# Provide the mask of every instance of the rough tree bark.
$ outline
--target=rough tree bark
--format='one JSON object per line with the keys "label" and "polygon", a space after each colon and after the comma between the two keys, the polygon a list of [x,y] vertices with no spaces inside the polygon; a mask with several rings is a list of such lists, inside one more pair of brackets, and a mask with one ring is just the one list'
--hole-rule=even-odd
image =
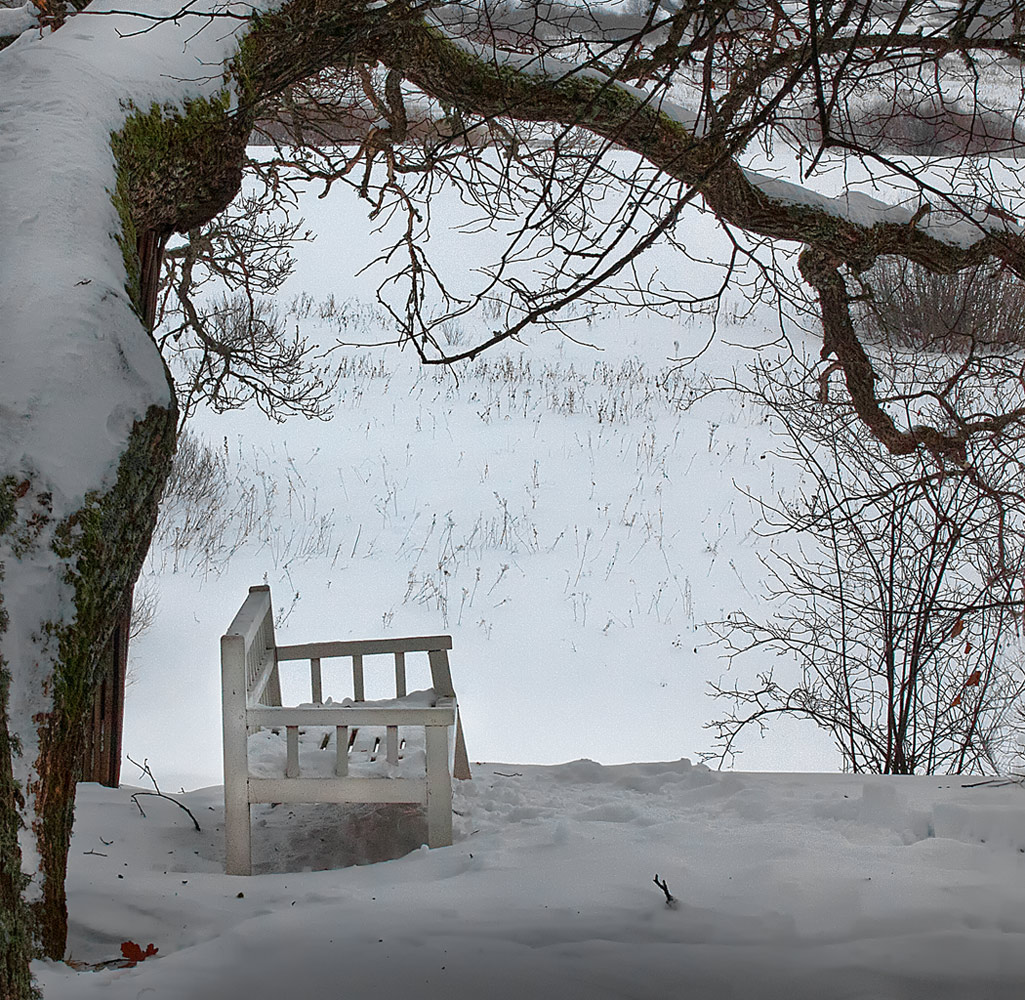
{"label": "rough tree bark", "polygon": [[[103,655],[145,557],[175,445],[177,410],[165,368],[165,391],[132,420],[112,474],[96,468],[94,486],[70,511],[29,455],[17,466],[0,469],[0,560],[5,578],[30,582],[31,603],[9,587],[2,592],[0,630],[4,631],[0,680],[0,997],[21,1000],[33,994],[27,961],[37,953],[60,959],[65,953],[67,926],[64,882],[73,818],[75,784],[81,769],[83,730],[103,668]],[[160,249],[169,233],[207,220],[221,210],[237,192],[249,123],[245,114],[231,114],[221,102],[199,101],[178,109],[129,110],[110,143],[116,167],[115,201],[122,230],[118,237],[125,257],[128,296],[141,339],[150,318]],[[74,454],[77,428],[67,427],[67,441],[52,443],[58,463],[62,447]],[[38,391],[45,394],[48,372],[43,366],[22,376],[38,379]],[[116,398],[109,403],[113,419],[124,419]],[[17,705],[11,705],[11,691],[20,683]],[[17,243],[3,249],[15,256]],[[95,391],[110,392],[109,383]]]}

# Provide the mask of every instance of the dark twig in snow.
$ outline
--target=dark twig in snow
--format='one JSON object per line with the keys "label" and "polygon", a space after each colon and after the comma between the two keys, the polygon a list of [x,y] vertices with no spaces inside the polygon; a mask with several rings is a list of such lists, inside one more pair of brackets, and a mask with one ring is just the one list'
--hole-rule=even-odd
{"label": "dark twig in snow", "polygon": [[1003,787],[1011,785],[1025,786],[1025,775],[1012,774],[1007,776],[987,779],[979,781],[961,784],[961,788],[972,788],[984,786]]}
{"label": "dark twig in snow", "polygon": [[186,812],[192,821],[197,832],[203,832],[196,818],[189,808],[175,798],[160,791],[159,787],[146,759],[140,764],[127,755],[128,761],[139,768],[142,773],[149,777],[154,786],[154,792],[140,791],[132,794],[131,799],[140,810],[141,815],[145,818],[146,814],[137,798],[144,795],[158,797],[171,801],[181,809]]}
{"label": "dark twig in snow", "polygon": [[660,880],[657,872],[654,877],[653,882],[664,892],[666,899],[666,907],[675,909],[678,905],[678,900],[669,892],[666,880]]}

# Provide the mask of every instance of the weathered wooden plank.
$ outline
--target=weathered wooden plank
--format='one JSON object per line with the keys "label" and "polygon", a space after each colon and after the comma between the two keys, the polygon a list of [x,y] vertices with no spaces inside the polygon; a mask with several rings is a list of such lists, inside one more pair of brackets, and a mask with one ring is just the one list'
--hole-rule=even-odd
{"label": "weathered wooden plank", "polygon": [[285,777],[292,779],[298,778],[300,773],[298,750],[298,726],[290,725],[286,727],[286,762]]}
{"label": "weathered wooden plank", "polygon": [[246,643],[243,635],[226,635],[221,639],[223,755],[225,803],[226,870],[228,874],[247,875],[251,873],[251,838],[249,800],[247,791],[248,773],[248,759],[246,701]]}
{"label": "weathered wooden plank", "polygon": [[353,685],[354,692],[353,697],[356,702],[361,702],[365,701],[365,694],[363,664],[363,659],[362,654],[353,654],[352,659]]}
{"label": "weathered wooden plank", "polygon": [[455,725],[455,709],[451,704],[435,707],[402,708],[394,707],[374,707],[357,704],[350,707],[336,706],[294,707],[251,707],[248,712],[249,724],[264,727],[279,727],[293,725],[400,726]]}
{"label": "weathered wooden plank", "polygon": [[295,779],[283,778],[278,779],[254,778],[249,779],[249,802],[320,803],[364,802],[371,803],[411,803],[426,804],[426,781],[422,779],[394,778],[356,778],[352,777],[300,778]]}
{"label": "weathered wooden plank", "polygon": [[436,649],[428,652],[432,679],[432,684],[438,696],[451,697],[456,697],[451,678],[448,657],[446,649]]}
{"label": "weathered wooden plank", "polygon": [[386,654],[398,652],[424,652],[432,650],[447,650],[452,648],[452,639],[450,635],[437,635],[418,637],[398,637],[375,639],[307,643],[278,646],[278,661],[283,661],[300,659],[342,657],[346,656]]}
{"label": "weathered wooden plank", "polygon": [[314,657],[310,659],[312,701],[317,704],[323,704],[322,687],[321,661],[319,657]]}
{"label": "weathered wooden plank", "polygon": [[405,653],[402,651],[396,651],[394,655],[395,663],[396,697],[405,697],[407,693],[405,663]]}
{"label": "weathered wooden plank", "polygon": [[472,780],[472,775],[470,769],[461,722],[461,718],[457,714],[455,740],[454,747],[452,777],[458,780]]}
{"label": "weathered wooden plank", "polygon": [[[259,704],[274,705],[268,686],[275,672],[276,664],[272,650],[267,653],[267,658],[255,679],[250,681],[249,686],[248,705],[253,706]],[[280,704],[280,697],[277,703]]]}
{"label": "weathered wooden plank", "polygon": [[429,848],[452,845],[452,788],[448,758],[448,726],[427,726],[426,731],[426,779],[428,838]]}
{"label": "weathered wooden plank", "polygon": [[265,616],[270,612],[271,603],[269,586],[250,587],[249,595],[234,618],[225,635],[242,637],[247,647],[251,645],[253,640],[263,624]]}

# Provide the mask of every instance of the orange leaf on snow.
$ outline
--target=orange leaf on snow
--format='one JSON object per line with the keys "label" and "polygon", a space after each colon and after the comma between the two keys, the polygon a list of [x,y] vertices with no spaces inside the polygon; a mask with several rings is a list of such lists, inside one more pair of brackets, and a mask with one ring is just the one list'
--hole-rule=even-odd
{"label": "orange leaf on snow", "polygon": [[961,695],[957,695],[953,700],[950,705],[951,708],[958,707],[956,706],[960,705],[962,700]]}
{"label": "orange leaf on snow", "polygon": [[128,940],[121,943],[121,951],[125,960],[133,965],[146,959],[156,954],[158,950],[152,943],[149,943],[144,951],[138,944],[133,941]]}
{"label": "orange leaf on snow", "polygon": [[962,632],[964,628],[964,623],[963,619],[958,619],[955,623],[950,632],[950,636],[954,638],[958,637]]}
{"label": "orange leaf on snow", "polygon": [[972,647],[971,643],[966,643],[965,649],[964,650],[964,654],[966,655],[970,653],[972,649]]}
{"label": "orange leaf on snow", "polygon": [[965,683],[965,687],[974,686],[978,686],[981,680],[981,671],[977,669],[969,676]]}

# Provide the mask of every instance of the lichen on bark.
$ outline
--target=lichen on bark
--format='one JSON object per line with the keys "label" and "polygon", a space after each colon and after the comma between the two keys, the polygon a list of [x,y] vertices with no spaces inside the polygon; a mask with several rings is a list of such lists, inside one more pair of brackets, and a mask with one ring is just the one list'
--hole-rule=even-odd
{"label": "lichen on bark", "polygon": [[67,930],[65,880],[68,848],[72,831],[75,785],[80,774],[82,729],[100,676],[103,653],[119,617],[120,608],[136,580],[149,545],[159,500],[174,451],[177,410],[174,406],[154,407],[133,427],[112,489],[104,494],[90,494],[80,510],[55,527],[53,548],[65,563],[65,582],[74,589],[74,622],[47,626],[59,652],[54,675],[53,710],[40,722],[39,793],[37,811],[37,841],[42,861],[43,898],[36,906],[36,923],[42,952],[52,958],[63,958]]}
{"label": "lichen on bark", "polygon": [[[177,414],[171,379],[168,374],[168,404],[151,406],[143,418],[135,422],[122,452],[114,482],[108,490],[88,492],[80,509],[48,527],[74,607],[69,621],[43,623],[42,632],[55,652],[51,707],[33,720],[40,739],[29,808],[40,859],[41,899],[30,905],[37,952],[58,960],[64,956],[67,930],[65,883],[68,850],[73,824],[75,786],[81,771],[83,727],[101,674],[103,653],[148,549],[159,501],[175,449]],[[116,187],[110,196],[122,223],[118,238],[125,264],[127,289],[138,317],[147,315],[148,277],[141,271],[138,250],[142,234],[166,235],[204,222],[226,205],[239,189],[246,134],[245,116],[230,111],[227,90],[215,99],[189,101],[182,109],[152,105],[147,112],[131,108],[122,128],[110,137],[116,168]],[[6,508],[0,500],[0,535]],[[20,530],[12,519],[7,530]]]}
{"label": "lichen on bark", "polygon": [[[32,951],[30,924],[23,896],[28,880],[22,872],[19,833],[23,826],[20,809],[24,807],[24,796],[14,777],[12,760],[21,753],[20,744],[8,727],[8,707],[11,676],[6,661],[0,655],[0,967],[0,982],[10,984],[10,996],[38,997],[38,992],[32,984],[28,968],[22,957]],[[10,531],[16,520],[16,500],[20,484],[14,476],[0,478],[0,537]],[[0,591],[0,636],[6,631],[8,620]],[[3,566],[0,564],[0,585],[3,580]]]}

